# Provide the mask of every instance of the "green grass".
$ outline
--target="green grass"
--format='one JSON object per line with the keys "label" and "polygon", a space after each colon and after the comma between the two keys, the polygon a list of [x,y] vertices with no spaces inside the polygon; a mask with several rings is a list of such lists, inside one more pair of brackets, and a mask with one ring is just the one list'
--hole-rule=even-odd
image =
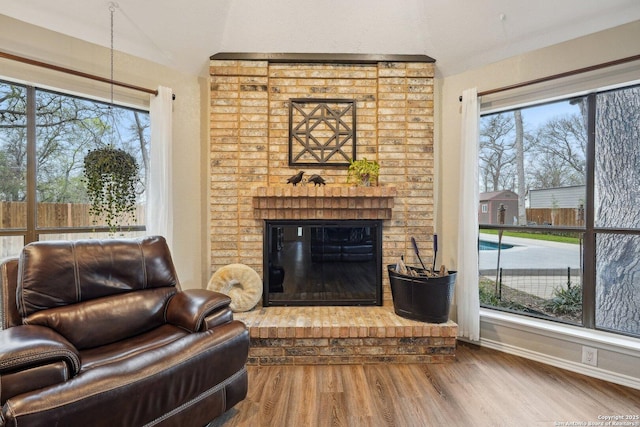
{"label": "green grass", "polygon": [[[526,232],[512,231],[506,230],[503,232],[503,236],[515,237],[532,239],[565,243],[576,244],[580,244],[580,239],[577,237],[557,235],[542,233]],[[497,235],[499,230],[480,229],[480,233]]]}

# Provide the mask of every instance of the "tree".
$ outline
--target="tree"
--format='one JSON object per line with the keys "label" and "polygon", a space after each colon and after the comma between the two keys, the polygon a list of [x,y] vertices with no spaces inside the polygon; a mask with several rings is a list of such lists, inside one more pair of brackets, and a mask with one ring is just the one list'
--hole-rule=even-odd
{"label": "tree", "polygon": [[26,163],[26,122],[25,118],[26,108],[26,92],[18,86],[6,86],[0,85],[0,168],[1,172],[0,193],[2,200],[11,201],[22,201],[26,196],[26,183],[25,179]]}
{"label": "tree", "polygon": [[[35,90],[36,134],[35,142],[37,170],[36,189],[38,202],[67,203],[87,203],[86,187],[82,179],[83,159],[89,151],[109,145],[113,139],[117,148],[121,148],[135,156],[141,167],[138,193],[144,192],[148,162],[148,138],[149,116],[139,111],[118,107],[111,107],[104,103],[37,89]],[[27,87],[0,81],[0,201],[24,201],[26,197],[27,141]]]}
{"label": "tree", "polygon": [[142,156],[141,160],[142,169],[145,171],[142,191],[147,188],[149,172],[149,154],[147,136],[147,130],[150,126],[148,116],[143,118],[138,111],[133,111],[134,125],[133,129],[139,143],[139,151]]}
{"label": "tree", "polygon": [[[640,229],[640,153],[638,149],[640,138],[640,87],[634,87],[604,93],[597,95],[596,124],[595,182],[597,198],[596,227],[617,228]],[[640,334],[640,254],[639,236],[603,232],[596,235],[596,324],[601,327],[638,334]]]}
{"label": "tree", "polygon": [[540,153],[536,158],[535,166],[529,170],[529,184],[531,188],[551,188],[562,187],[570,185],[575,185],[584,184],[584,176],[575,176],[574,171],[559,157],[545,153]]}
{"label": "tree", "polygon": [[534,151],[538,160],[532,168],[531,185],[535,188],[547,188],[574,185],[580,185],[585,183],[586,152],[587,136],[586,125],[582,115],[577,113],[565,116],[550,118],[537,132],[534,145]]}
{"label": "tree", "polygon": [[482,123],[479,155],[480,159],[481,182],[485,192],[491,191],[510,190],[515,191],[518,195],[518,223],[526,225],[526,218],[525,199],[526,195],[525,162],[525,154],[529,148],[527,143],[532,139],[525,130],[521,109],[512,112],[496,114],[484,117]]}
{"label": "tree", "polygon": [[515,157],[513,136],[514,122],[511,114],[501,113],[488,116],[483,118],[480,131],[480,138],[479,155],[482,185],[485,192],[508,189],[512,190],[514,182],[513,172]]}
{"label": "tree", "polygon": [[525,204],[526,190],[525,179],[524,156],[525,151],[524,142],[524,129],[521,111],[516,109],[514,113],[515,131],[516,129],[515,138],[516,157],[515,158],[517,171],[518,195],[518,224],[523,225],[527,225],[527,218]]}

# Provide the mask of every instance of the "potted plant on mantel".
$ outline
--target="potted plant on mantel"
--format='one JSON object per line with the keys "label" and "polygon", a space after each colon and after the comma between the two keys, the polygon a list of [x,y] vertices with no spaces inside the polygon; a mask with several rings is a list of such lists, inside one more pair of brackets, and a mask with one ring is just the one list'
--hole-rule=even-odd
{"label": "potted plant on mantel", "polygon": [[378,182],[379,171],[380,167],[377,161],[370,161],[363,157],[361,160],[350,160],[350,164],[348,170],[348,177],[347,182],[355,184],[359,186],[376,186]]}
{"label": "potted plant on mantel", "polygon": [[89,212],[93,217],[94,225],[100,219],[104,220],[109,229],[110,233],[114,233],[127,217],[132,218],[135,222],[136,196],[135,188],[138,177],[138,165],[134,157],[126,151],[110,147],[91,150],[84,159],[84,176],[87,188],[87,192],[90,202]]}

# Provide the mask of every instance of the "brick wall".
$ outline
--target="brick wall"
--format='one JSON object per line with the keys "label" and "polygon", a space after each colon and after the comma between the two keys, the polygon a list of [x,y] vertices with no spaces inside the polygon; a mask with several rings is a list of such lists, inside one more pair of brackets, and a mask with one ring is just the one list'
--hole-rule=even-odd
{"label": "brick wall", "polygon": [[[377,160],[381,166],[379,185],[394,187],[391,219],[385,220],[383,230],[383,265],[394,263],[402,253],[409,263],[417,266],[410,239],[415,236],[426,264],[432,256],[433,213],[433,86],[434,64],[425,62],[386,62],[355,64],[271,63],[265,60],[212,60],[210,64],[211,85],[210,126],[210,211],[211,271],[230,263],[245,263],[262,274],[262,218],[253,211],[258,188],[285,187],[287,178],[302,169],[309,175],[316,173],[325,178],[329,195],[334,187],[347,187],[347,168],[288,167],[288,101],[292,98],[334,98],[357,99],[357,157]],[[384,305],[391,302],[388,279],[383,273]]]}

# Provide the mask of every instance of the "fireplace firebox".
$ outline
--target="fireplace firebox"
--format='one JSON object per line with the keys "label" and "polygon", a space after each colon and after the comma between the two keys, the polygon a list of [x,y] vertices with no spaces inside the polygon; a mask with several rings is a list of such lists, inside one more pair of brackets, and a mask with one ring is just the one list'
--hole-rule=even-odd
{"label": "fireplace firebox", "polygon": [[302,305],[382,305],[382,220],[266,220],[264,230],[264,277],[263,306]]}

